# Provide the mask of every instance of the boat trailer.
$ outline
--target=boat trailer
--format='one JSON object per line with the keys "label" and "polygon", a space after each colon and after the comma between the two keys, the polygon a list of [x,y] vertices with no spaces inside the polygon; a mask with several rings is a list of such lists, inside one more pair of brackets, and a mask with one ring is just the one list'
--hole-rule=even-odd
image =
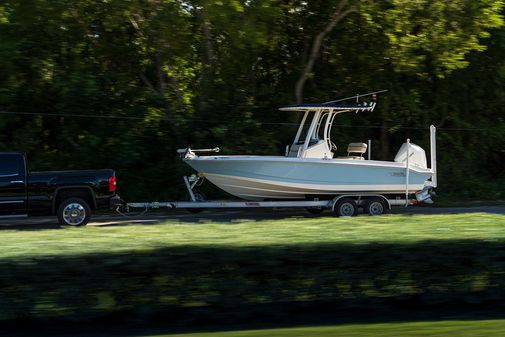
{"label": "boat trailer", "polygon": [[[312,200],[276,201],[257,201],[235,200],[204,200],[201,194],[194,189],[203,182],[204,177],[195,175],[183,177],[189,195],[191,200],[187,201],[143,202],[134,202],[124,204],[127,214],[133,209],[143,209],[142,215],[152,209],[184,209],[192,213],[197,213],[206,209],[236,209],[259,208],[304,208],[314,215],[330,209],[336,216],[352,216],[357,215],[358,207],[363,207],[366,214],[373,215],[381,215],[385,213],[393,207],[398,206],[406,207],[424,202],[430,199],[434,194],[431,188],[418,192],[415,199],[407,199],[397,196],[394,198],[388,198],[384,195],[371,193],[347,194],[338,195],[331,199],[319,200],[317,197]],[[125,215],[121,210],[120,212],[121,205],[117,209],[118,213]]]}
{"label": "boat trailer", "polygon": [[[128,213],[132,209],[143,209],[142,214],[152,209],[166,208],[171,209],[185,209],[192,213],[196,213],[206,209],[283,208],[306,208],[311,214],[318,214],[327,209],[332,211],[338,216],[350,216],[357,215],[359,207],[363,207],[365,213],[371,215],[380,215],[385,213],[393,207],[398,206],[406,207],[423,203],[432,204],[432,198],[435,194],[434,190],[437,186],[436,143],[436,129],[432,124],[430,128],[431,162],[432,178],[421,191],[415,192],[415,199],[409,199],[409,176],[411,165],[409,161],[410,139],[407,139],[407,147],[405,169],[405,195],[395,195],[391,198],[384,194],[370,193],[345,193],[336,195],[332,198],[321,200],[317,197],[310,200],[276,201],[217,200],[206,200],[201,193],[197,192],[195,188],[201,185],[205,179],[203,175],[194,174],[190,176],[184,176],[183,180],[189,196],[190,201],[143,202],[124,203],[117,206],[117,212],[123,215],[122,208]],[[218,148],[200,151],[208,151],[219,152]]]}

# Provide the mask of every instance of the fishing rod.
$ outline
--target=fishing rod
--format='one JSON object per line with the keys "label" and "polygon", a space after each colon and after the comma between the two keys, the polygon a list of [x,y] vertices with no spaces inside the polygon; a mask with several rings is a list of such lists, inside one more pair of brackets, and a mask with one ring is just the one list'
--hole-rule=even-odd
{"label": "fishing rod", "polygon": [[[320,104],[330,104],[348,100],[352,99],[356,99],[357,102],[360,97],[364,97],[378,94],[383,93],[389,91],[387,90],[379,90],[381,91],[377,91],[364,94],[357,94],[357,95],[339,99],[322,103]],[[375,96],[374,99],[375,101]]]}

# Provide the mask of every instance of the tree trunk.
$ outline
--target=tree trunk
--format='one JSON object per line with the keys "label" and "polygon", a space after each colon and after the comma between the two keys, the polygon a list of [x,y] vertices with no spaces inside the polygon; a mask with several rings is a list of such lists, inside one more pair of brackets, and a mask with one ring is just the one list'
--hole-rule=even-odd
{"label": "tree trunk", "polygon": [[[185,137],[182,136],[178,130],[177,126],[174,124],[176,116],[172,111],[170,105],[165,96],[166,88],[166,83],[165,79],[168,77],[171,81],[176,97],[182,111],[184,108],[184,104],[177,77],[173,76],[168,76],[163,70],[163,54],[161,50],[157,50],[155,57],[155,67],[157,82],[157,87],[152,83],[145,74],[141,73],[139,76],[146,86],[153,92],[160,96],[163,102],[163,105],[165,109],[165,114],[168,120],[169,127],[177,142],[181,144],[186,143]],[[144,36],[138,21],[131,16],[129,20],[132,26],[139,35]],[[166,40],[165,43],[165,48],[169,50],[170,46]]]}
{"label": "tree trunk", "polygon": [[207,98],[205,94],[205,89],[209,84],[211,79],[214,72],[214,68],[215,58],[212,39],[211,24],[207,17],[207,14],[204,7],[196,11],[196,15],[200,22],[203,35],[203,49],[202,62],[203,66],[200,72],[200,78],[199,80],[202,85],[202,89],[199,96],[199,108],[203,113],[207,108]]}
{"label": "tree trunk", "polygon": [[[183,95],[180,88],[179,83],[178,77],[174,74],[170,75],[166,74],[163,68],[163,55],[159,50],[156,54],[156,71],[158,79],[158,91],[161,96],[165,97],[165,93],[167,85],[166,86],[165,78],[168,78],[173,89],[180,109],[184,112],[185,108],[183,99]],[[171,48],[168,44],[166,48]]]}
{"label": "tree trunk", "polygon": [[212,70],[214,61],[214,53],[213,49],[212,40],[211,25],[208,19],[204,8],[202,8],[202,9],[199,13],[201,18],[202,24],[202,28],[205,41],[204,42],[205,47],[206,63],[210,70]]}
{"label": "tree trunk", "polygon": [[388,130],[387,124],[383,123],[381,127],[380,142],[381,146],[380,147],[380,160],[389,160],[390,150],[390,136]]}
{"label": "tree trunk", "polygon": [[164,96],[164,93],[159,91],[159,87],[155,88],[149,79],[145,75],[141,73],[139,76],[147,87],[155,94],[161,97],[163,105],[165,112],[165,116],[167,117],[170,130],[172,133],[178,144],[185,145],[187,140],[179,133],[178,129],[175,124],[175,115],[171,112],[171,108],[168,102]]}
{"label": "tree trunk", "polygon": [[344,10],[349,0],[341,0],[332,16],[330,21],[328,24],[321,32],[317,34],[313,41],[311,50],[306,64],[300,75],[295,87],[295,93],[296,103],[298,104],[302,103],[303,99],[303,92],[305,84],[307,80],[311,74],[316,60],[320,53],[320,52],[324,38],[331,32],[340,21],[351,13],[356,10],[354,7],[350,7]]}

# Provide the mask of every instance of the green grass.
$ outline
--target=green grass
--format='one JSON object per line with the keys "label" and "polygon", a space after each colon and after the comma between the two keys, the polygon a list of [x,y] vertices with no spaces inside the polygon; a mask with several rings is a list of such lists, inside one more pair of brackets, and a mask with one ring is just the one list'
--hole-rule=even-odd
{"label": "green grass", "polygon": [[462,240],[466,239],[490,241],[501,241],[505,239],[505,216],[481,213],[451,215],[388,215],[380,217],[371,217],[363,216],[351,218],[320,217],[310,218],[296,217],[278,220],[236,220],[230,223],[209,222],[195,223],[183,223],[176,220],[168,221],[164,224],[146,225],[112,226],[108,227],[90,226],[82,228],[67,228],[26,231],[22,230],[3,230],[0,237],[0,260],[30,257],[80,255],[94,253],[116,253],[143,252],[161,248],[186,246],[249,247],[320,244],[414,243],[427,240]]}
{"label": "green grass", "polygon": [[479,320],[475,321],[446,321],[424,322],[393,323],[371,324],[354,324],[335,326],[330,326],[257,330],[203,333],[168,335],[152,335],[149,337],[289,337],[364,337],[368,336],[372,337],[419,337],[423,336],[438,337],[456,336],[459,337],[486,337],[503,336],[505,333],[505,320]]}
{"label": "green grass", "polygon": [[[383,315],[407,321],[417,312],[425,320],[436,319],[450,312],[452,318],[497,318],[505,309],[505,216],[485,213],[451,215],[390,215],[379,217],[360,216],[353,218],[317,217],[298,217],[264,220],[237,219],[231,222],[185,222],[174,219],[162,224],[142,225],[92,226],[77,228],[2,230],[0,237],[0,322],[19,319],[57,319],[86,323],[113,316],[123,320],[168,317],[170,326],[198,326],[202,322],[223,327],[251,322],[274,324],[281,322],[351,322],[362,318],[362,311],[369,311],[369,322],[383,320]],[[491,310],[492,315],[476,316],[481,310]],[[321,334],[330,328],[315,328]]]}

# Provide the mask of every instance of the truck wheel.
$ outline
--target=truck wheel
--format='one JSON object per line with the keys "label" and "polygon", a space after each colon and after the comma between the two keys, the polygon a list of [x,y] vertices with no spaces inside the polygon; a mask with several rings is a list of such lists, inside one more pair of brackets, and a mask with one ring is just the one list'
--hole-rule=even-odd
{"label": "truck wheel", "polygon": [[342,198],[334,205],[333,210],[336,215],[340,217],[341,216],[346,216],[348,217],[357,215],[358,208],[356,203],[353,199],[349,198]]}
{"label": "truck wheel", "polygon": [[57,212],[57,216],[59,221],[61,225],[68,226],[85,226],[89,221],[91,214],[91,210],[88,204],[83,199],[79,198],[70,198],[63,201],[60,205]]}
{"label": "truck wheel", "polygon": [[364,213],[368,214],[371,216],[378,216],[386,213],[387,211],[387,206],[383,199],[376,197],[371,197],[366,203],[364,207]]}

